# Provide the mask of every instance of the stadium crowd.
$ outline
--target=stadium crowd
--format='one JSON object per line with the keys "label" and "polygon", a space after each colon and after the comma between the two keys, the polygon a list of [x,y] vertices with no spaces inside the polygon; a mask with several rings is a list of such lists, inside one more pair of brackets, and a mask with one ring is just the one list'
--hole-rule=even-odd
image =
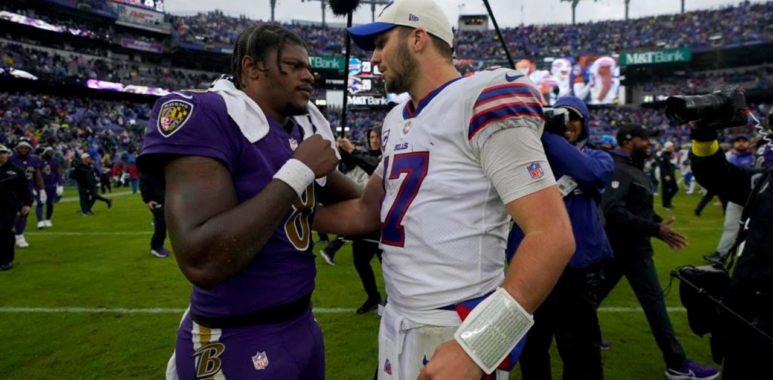
{"label": "stadium crowd", "polygon": [[[526,25],[502,30],[511,52],[527,57],[548,56],[577,56],[585,54],[608,54],[625,50],[670,48],[688,46],[694,49],[700,49],[771,41],[770,36],[765,33],[767,22],[773,15],[773,3],[755,3],[743,2],[738,5],[714,10],[704,10],[626,20],[601,21],[575,24]],[[229,16],[220,11],[211,11],[190,16],[168,16],[178,39],[182,41],[210,44],[219,44],[230,47],[238,34],[248,26],[265,22],[244,17]],[[282,24],[282,26],[299,34],[310,47],[312,55],[340,55],[344,49],[344,32],[342,28],[294,24]],[[505,58],[495,33],[492,29],[485,32],[464,31],[456,33],[456,58],[484,58],[501,60]],[[44,20],[53,24],[81,30],[89,37],[115,43],[117,32],[106,26],[78,23],[41,14],[29,9],[7,9],[12,12]],[[364,51],[355,48],[355,56],[366,56]],[[131,37],[154,41],[151,37]]]}
{"label": "stadium crowd", "polygon": [[114,165],[119,167],[112,174],[116,181],[126,182],[124,171],[129,178],[137,174],[128,172],[141,145],[151,109],[148,104],[122,102],[73,97],[49,96],[27,93],[14,93],[0,92],[0,144],[13,147],[23,138],[29,138],[35,148],[50,147],[54,149],[55,154],[67,167],[72,160],[86,153],[102,157],[112,157],[107,161],[98,161],[107,170],[113,170]]}
{"label": "stadium crowd", "polygon": [[[55,96],[40,96],[36,94],[0,92],[0,144],[13,145],[19,137],[26,136],[47,145],[57,146],[60,152],[75,151],[79,148],[94,143],[109,150],[137,148],[142,144],[141,138],[151,111],[151,104]],[[619,125],[626,122],[646,125],[663,131],[660,143],[671,141],[675,144],[680,145],[688,142],[689,130],[686,126],[671,127],[662,110],[648,108],[603,107],[591,109],[592,121],[589,127],[591,141],[599,141],[603,135],[616,135]],[[348,111],[346,135],[356,142],[360,140],[368,129],[380,126],[388,110],[367,110],[355,109]],[[749,106],[757,119],[764,125],[770,104],[754,104]],[[340,108],[328,108],[325,113],[334,130],[340,131]],[[737,127],[726,132],[729,138],[740,133],[754,133]]]}

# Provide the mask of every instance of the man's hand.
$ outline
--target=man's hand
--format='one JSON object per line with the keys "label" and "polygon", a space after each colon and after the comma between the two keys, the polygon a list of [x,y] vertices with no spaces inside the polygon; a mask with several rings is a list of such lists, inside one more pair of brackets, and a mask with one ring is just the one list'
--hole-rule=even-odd
{"label": "man's hand", "polygon": [[156,201],[152,201],[152,200],[146,203],[146,204],[150,210],[154,210],[158,204]]}
{"label": "man's hand", "polygon": [[670,225],[675,221],[675,217],[672,217],[667,220],[660,223],[658,238],[663,241],[671,248],[674,250],[678,250],[688,245],[687,237],[671,229]]}
{"label": "man's hand", "polygon": [[664,179],[665,181],[669,181],[671,180],[671,176],[667,175],[665,177],[664,175]]}
{"label": "man's hand", "polygon": [[336,154],[329,141],[324,139],[319,135],[315,135],[302,142],[295,151],[293,158],[297,159],[309,167],[314,173],[316,178],[323,177],[335,169],[338,161]]}
{"label": "man's hand", "polygon": [[43,189],[41,189],[39,193],[39,201],[41,204],[45,204],[47,200],[47,194],[45,190]]}
{"label": "man's hand", "polygon": [[21,215],[23,216],[29,214],[31,207],[29,206],[23,206],[22,210],[21,211]]}
{"label": "man's hand", "polygon": [[56,188],[56,193],[57,197],[61,197],[61,196],[63,193],[64,187],[61,185],[57,185]]}
{"label": "man's hand", "polygon": [[479,380],[484,374],[480,367],[468,356],[457,341],[452,340],[443,343],[437,346],[430,360],[424,368],[422,368],[417,380],[425,380],[462,379]]}
{"label": "man's hand", "polygon": [[355,149],[355,147],[348,138],[339,137],[337,140],[337,146],[341,149],[351,154]]}

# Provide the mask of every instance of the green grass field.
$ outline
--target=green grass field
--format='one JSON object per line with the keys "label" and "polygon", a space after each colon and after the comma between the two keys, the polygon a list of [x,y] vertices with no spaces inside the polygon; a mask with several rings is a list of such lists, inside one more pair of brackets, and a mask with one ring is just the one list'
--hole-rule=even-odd
{"label": "green grass field", "polygon": [[[90,218],[79,215],[75,189],[68,188],[53,217],[54,227],[41,231],[34,229],[37,221],[32,215],[26,235],[31,248],[17,249],[15,269],[0,274],[0,379],[161,379],[168,359],[173,349],[177,325],[188,302],[190,287],[179,271],[173,258],[159,259],[150,255],[151,215],[138,195],[127,194],[127,188],[115,189],[115,207],[109,210],[100,202],[94,207],[96,215]],[[353,312],[365,298],[352,263],[350,247],[349,243],[336,255],[337,266],[328,266],[318,257],[317,287],[313,299],[317,317],[323,329],[326,342],[327,379],[370,379],[376,367],[378,317],[376,313],[357,315]],[[638,303],[624,279],[603,304],[599,314],[604,338],[612,343],[612,348],[603,354],[606,379],[663,379],[663,361]],[[700,196],[680,193],[675,199],[674,212],[661,212],[662,216],[676,215],[675,229],[689,236],[690,246],[675,253],[658,241],[654,243],[656,252],[655,260],[663,287],[669,282],[668,271],[682,264],[702,264],[702,255],[713,251],[721,230],[721,208],[710,204],[700,218],[693,216],[692,211]],[[677,282],[667,297],[672,323],[689,357],[705,364],[711,361],[707,338],[701,339],[690,332],[678,297]],[[560,379],[560,360],[553,350],[554,377]],[[520,379],[517,368],[510,378]]]}

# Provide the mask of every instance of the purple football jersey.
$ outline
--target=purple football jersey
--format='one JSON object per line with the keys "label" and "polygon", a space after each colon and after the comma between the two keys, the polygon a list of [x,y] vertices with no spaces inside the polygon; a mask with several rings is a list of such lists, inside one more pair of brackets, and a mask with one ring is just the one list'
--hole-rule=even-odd
{"label": "purple football jersey", "polygon": [[53,188],[62,183],[61,177],[58,172],[59,167],[60,163],[57,159],[53,158],[47,160],[41,160],[42,164],[41,173],[46,188]]}
{"label": "purple football jersey", "polygon": [[30,153],[25,156],[22,156],[15,152],[10,158],[10,161],[20,167],[24,169],[25,173],[29,186],[37,188],[35,181],[35,170],[42,168],[42,161],[39,157],[34,155]]}
{"label": "purple football jersey", "polygon": [[[290,134],[277,122],[269,119],[270,132],[258,142],[250,143],[228,115],[224,100],[214,92],[202,93],[173,93],[156,102],[138,162],[139,168],[144,174],[159,177],[163,171],[163,157],[170,155],[194,155],[217,159],[230,171],[239,202],[244,202],[257,194],[272,180],[273,176],[286,161],[292,157],[295,148],[302,139],[299,126],[295,125]],[[313,291],[316,271],[312,250],[310,226],[316,204],[314,184],[306,191],[304,199],[296,199],[285,218],[250,264],[215,288],[207,290],[194,286],[191,298],[191,312],[208,317],[222,317],[248,314],[273,306],[290,302]]]}

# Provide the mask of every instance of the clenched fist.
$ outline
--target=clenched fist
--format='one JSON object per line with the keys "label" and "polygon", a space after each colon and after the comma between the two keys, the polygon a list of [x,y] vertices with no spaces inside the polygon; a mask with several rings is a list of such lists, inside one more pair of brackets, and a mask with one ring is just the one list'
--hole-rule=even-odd
{"label": "clenched fist", "polygon": [[297,159],[309,167],[314,173],[316,178],[324,177],[335,169],[338,159],[334,150],[331,145],[331,141],[323,139],[320,135],[314,135],[300,143],[293,156],[293,158]]}

